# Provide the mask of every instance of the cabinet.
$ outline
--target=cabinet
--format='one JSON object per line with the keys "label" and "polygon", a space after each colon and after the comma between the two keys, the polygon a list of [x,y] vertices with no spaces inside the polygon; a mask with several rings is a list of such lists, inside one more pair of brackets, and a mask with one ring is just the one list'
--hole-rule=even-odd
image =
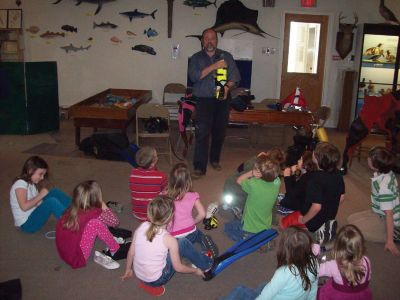
{"label": "cabinet", "polygon": [[59,129],[59,112],[58,95],[57,66],[56,62],[0,62],[0,134],[31,134],[51,131]]}
{"label": "cabinet", "polygon": [[22,29],[0,29],[0,61],[5,62],[7,61],[20,62],[24,61],[23,33]]}
{"label": "cabinet", "polygon": [[400,26],[396,26],[384,24],[363,24],[361,32],[361,43],[360,43],[358,59],[360,65],[359,70],[358,84],[355,108],[355,116],[356,118],[363,104],[365,95],[378,96],[395,91],[400,89],[399,67],[400,51]]}

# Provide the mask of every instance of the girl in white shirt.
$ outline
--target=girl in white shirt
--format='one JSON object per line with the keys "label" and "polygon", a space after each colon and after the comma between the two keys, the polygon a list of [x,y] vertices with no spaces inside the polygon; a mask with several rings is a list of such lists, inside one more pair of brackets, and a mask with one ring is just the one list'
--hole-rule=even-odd
{"label": "girl in white shirt", "polygon": [[20,175],[14,181],[10,191],[10,203],[15,226],[20,227],[22,231],[32,233],[40,230],[47,221],[52,213],[58,220],[71,202],[71,198],[60,190],[55,188],[50,189],[45,185],[48,185],[48,165],[40,156],[32,156],[25,162]]}

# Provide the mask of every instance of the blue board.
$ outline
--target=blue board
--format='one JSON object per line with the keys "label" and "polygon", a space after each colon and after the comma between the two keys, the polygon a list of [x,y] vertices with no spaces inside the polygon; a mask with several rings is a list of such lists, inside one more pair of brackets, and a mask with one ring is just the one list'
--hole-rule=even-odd
{"label": "blue board", "polygon": [[273,229],[269,229],[258,233],[244,240],[237,243],[231,247],[222,254],[215,259],[213,267],[209,271],[205,272],[205,281],[211,280],[213,278],[223,270],[237,260],[255,251],[273,239],[278,236],[278,232]]}

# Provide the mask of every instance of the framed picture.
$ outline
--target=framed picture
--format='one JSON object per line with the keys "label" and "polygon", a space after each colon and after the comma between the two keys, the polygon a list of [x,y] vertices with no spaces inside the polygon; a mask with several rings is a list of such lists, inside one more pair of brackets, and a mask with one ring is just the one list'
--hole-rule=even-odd
{"label": "framed picture", "polygon": [[18,29],[22,28],[22,9],[9,9],[8,12],[8,24],[7,28],[12,29]]}
{"label": "framed picture", "polygon": [[7,9],[0,9],[0,29],[6,29],[7,27]]}

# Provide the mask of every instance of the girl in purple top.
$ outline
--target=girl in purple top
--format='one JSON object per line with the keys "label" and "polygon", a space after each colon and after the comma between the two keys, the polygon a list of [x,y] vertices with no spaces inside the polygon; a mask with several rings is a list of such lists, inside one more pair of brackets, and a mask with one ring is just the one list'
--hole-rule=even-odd
{"label": "girl in purple top", "polygon": [[369,260],[365,255],[366,249],[363,235],[357,227],[353,225],[346,225],[339,231],[334,244],[333,254],[335,259],[322,263],[320,267],[318,276],[328,276],[332,278],[319,289],[317,298],[323,300],[335,299],[348,300],[367,300],[372,299],[372,293],[369,287],[369,283],[371,276],[371,264]]}

